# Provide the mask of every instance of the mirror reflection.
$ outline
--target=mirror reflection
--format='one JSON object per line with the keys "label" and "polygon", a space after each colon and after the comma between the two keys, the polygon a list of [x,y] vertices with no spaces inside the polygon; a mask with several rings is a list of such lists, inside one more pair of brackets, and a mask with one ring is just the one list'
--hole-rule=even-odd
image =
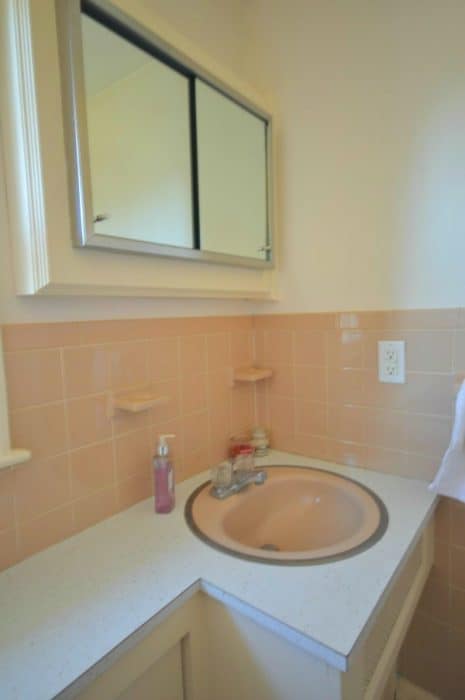
{"label": "mirror reflection", "polygon": [[193,244],[190,125],[189,118],[189,83],[187,78],[88,16],[82,14],[82,36],[85,94],[94,230],[98,234],[191,248]]}
{"label": "mirror reflection", "polygon": [[199,199],[201,248],[205,250],[267,260],[267,235],[266,122],[202,81],[196,80],[197,131],[199,170]]}

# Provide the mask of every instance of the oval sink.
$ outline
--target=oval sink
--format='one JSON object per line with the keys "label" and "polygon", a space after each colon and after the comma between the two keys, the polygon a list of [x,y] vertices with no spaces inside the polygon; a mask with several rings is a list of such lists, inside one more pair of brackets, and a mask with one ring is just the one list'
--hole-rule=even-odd
{"label": "oval sink", "polygon": [[334,473],[312,468],[274,465],[264,467],[268,477],[263,485],[250,485],[243,490],[220,501],[211,495],[211,481],[204,483],[193,492],[186,503],[185,516],[190,529],[204,541],[220,550],[242,558],[275,564],[306,564],[323,563],[356,554],[371,546],[382,537],[387,527],[388,517],[384,504],[374,493],[358,482]]}

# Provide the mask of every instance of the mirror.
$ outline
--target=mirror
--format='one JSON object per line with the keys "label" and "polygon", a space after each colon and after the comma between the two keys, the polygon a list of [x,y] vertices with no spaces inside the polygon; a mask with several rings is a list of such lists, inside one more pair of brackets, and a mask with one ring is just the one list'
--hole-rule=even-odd
{"label": "mirror", "polygon": [[262,120],[202,81],[197,80],[196,87],[200,227],[202,250],[266,260],[267,220],[266,143],[266,123]]}
{"label": "mirror", "polygon": [[192,64],[152,33],[104,0],[56,0],[69,170],[69,187],[74,217],[74,244],[80,247],[90,247],[255,267],[273,266],[270,183],[271,117]]}
{"label": "mirror", "polygon": [[187,78],[154,58],[92,18],[82,15],[82,32],[86,114],[89,149],[94,231],[99,234],[192,248],[193,237],[189,112],[189,87]]}

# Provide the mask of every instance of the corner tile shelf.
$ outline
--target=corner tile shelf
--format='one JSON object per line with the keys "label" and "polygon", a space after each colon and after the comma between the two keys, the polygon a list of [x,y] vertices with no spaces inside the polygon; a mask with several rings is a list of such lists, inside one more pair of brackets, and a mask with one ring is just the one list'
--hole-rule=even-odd
{"label": "corner tile shelf", "polygon": [[27,461],[31,459],[31,453],[29,450],[21,449],[12,449],[4,454],[0,454],[0,470],[9,468],[19,464]]}
{"label": "corner tile shelf", "polygon": [[132,413],[137,413],[148,410],[155,406],[165,404],[169,401],[168,397],[160,395],[149,389],[141,390],[134,390],[112,395],[109,398],[109,415],[113,417],[115,409]]}
{"label": "corner tile shelf", "polygon": [[267,368],[247,367],[242,367],[235,370],[233,376],[235,382],[255,382],[263,380],[271,377],[273,373],[271,369]]}

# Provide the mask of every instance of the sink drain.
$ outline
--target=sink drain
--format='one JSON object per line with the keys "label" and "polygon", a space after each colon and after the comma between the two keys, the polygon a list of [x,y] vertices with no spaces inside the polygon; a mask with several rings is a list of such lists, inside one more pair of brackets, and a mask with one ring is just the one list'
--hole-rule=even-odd
{"label": "sink drain", "polygon": [[279,547],[277,545],[270,543],[266,543],[261,546],[260,549],[268,551],[279,551]]}

